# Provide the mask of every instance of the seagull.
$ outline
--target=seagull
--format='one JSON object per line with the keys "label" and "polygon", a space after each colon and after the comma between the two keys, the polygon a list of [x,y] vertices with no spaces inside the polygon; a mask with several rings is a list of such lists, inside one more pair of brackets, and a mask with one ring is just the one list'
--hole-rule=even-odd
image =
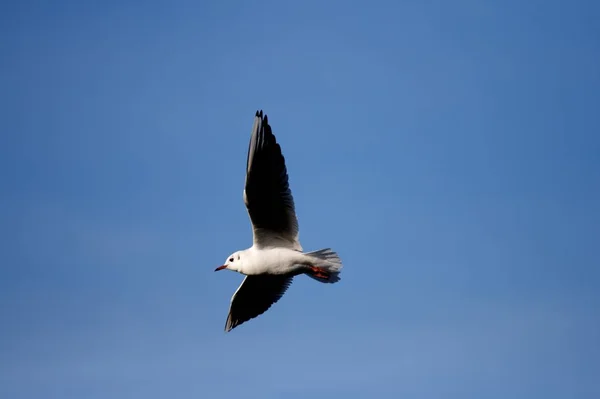
{"label": "seagull", "polygon": [[246,276],[231,298],[229,310],[225,326],[226,333],[239,325],[264,313],[284,295],[295,276],[302,274],[323,283],[335,283],[339,281],[342,264],[340,257],[330,248],[304,253],[299,240],[299,230],[294,201],[289,185],[287,170],[281,148],[272,132],[267,116],[262,110],[256,112],[248,149],[245,184],[243,198],[252,225],[253,235],[253,245],[249,248],[235,252],[228,257],[222,266],[217,267],[214,271],[231,270]]}

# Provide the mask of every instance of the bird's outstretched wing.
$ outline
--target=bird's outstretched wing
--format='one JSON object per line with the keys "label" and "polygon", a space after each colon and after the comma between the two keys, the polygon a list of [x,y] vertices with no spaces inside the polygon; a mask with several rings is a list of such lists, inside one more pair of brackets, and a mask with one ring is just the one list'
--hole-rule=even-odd
{"label": "bird's outstretched wing", "polygon": [[243,323],[262,314],[281,298],[292,283],[293,277],[280,275],[251,275],[246,276],[232,297],[225,327],[225,331],[228,332]]}
{"label": "bird's outstretched wing", "polygon": [[299,230],[293,197],[289,185],[286,165],[280,146],[277,142],[268,121],[267,115],[263,115],[262,111],[257,111],[254,122],[248,150],[246,176],[244,192],[244,201],[253,227],[254,245],[259,248],[280,246],[302,251],[298,238]]}

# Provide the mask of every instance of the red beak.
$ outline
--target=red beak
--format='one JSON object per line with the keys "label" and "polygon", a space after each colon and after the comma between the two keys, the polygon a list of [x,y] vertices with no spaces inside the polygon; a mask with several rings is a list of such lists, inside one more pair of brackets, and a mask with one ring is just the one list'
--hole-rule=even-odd
{"label": "red beak", "polygon": [[215,272],[226,268],[227,266],[225,265],[224,265],[217,267],[215,270]]}

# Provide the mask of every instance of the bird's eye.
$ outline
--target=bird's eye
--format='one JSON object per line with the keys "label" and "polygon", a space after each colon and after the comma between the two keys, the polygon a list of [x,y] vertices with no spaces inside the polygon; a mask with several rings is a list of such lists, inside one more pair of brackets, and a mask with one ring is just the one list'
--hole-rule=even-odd
{"label": "bird's eye", "polygon": [[228,260],[231,262],[235,261],[234,260],[234,258],[232,257]]}

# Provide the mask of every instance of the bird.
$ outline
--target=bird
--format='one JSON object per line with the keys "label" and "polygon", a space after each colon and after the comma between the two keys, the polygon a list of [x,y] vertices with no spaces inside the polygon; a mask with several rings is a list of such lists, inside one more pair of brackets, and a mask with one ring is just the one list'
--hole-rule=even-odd
{"label": "bird", "polygon": [[266,113],[263,116],[263,110],[256,110],[247,155],[245,183],[243,193],[243,199],[252,227],[253,239],[251,247],[237,251],[228,256],[225,262],[214,270],[230,270],[246,276],[231,298],[225,326],[226,333],[246,322],[263,314],[285,294],[295,277],[302,274],[322,283],[333,284],[340,281],[340,273],[343,266],[340,256],[330,248],[326,248],[310,252],[304,252],[299,239],[299,226],[284,156],[270,125]]}

